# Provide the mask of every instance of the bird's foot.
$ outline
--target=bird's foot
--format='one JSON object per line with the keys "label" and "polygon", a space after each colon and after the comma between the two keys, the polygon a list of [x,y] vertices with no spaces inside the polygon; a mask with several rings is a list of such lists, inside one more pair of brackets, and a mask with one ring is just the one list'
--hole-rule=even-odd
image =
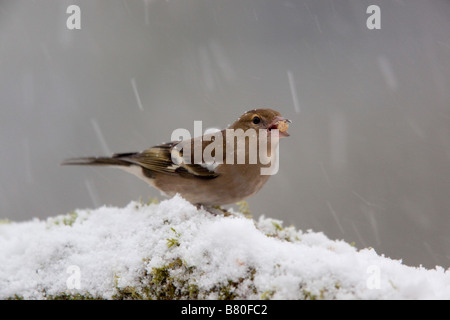
{"label": "bird's foot", "polygon": [[233,215],[228,210],[223,208],[220,206],[210,206],[196,205],[197,209],[201,209],[201,208],[210,213],[216,216],[221,215],[225,216],[225,217]]}

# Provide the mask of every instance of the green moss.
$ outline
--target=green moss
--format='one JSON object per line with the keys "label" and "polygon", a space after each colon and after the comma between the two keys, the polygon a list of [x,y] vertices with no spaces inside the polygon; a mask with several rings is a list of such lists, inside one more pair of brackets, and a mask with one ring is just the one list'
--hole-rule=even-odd
{"label": "green moss", "polygon": [[169,300],[180,299],[196,299],[198,295],[198,287],[189,281],[194,268],[186,266],[181,259],[177,258],[168,264],[158,268],[152,268],[150,272],[145,274],[141,282],[145,283],[143,290],[145,297],[149,299]]}
{"label": "green moss", "polygon": [[280,224],[275,221],[272,221],[272,225],[274,226],[276,231],[282,231],[283,229]]}
{"label": "green moss", "polygon": [[111,297],[115,300],[142,300],[145,298],[138,291],[136,288],[131,286],[119,287],[119,283],[120,275],[116,273],[115,275],[114,273],[114,286],[116,290],[116,293]]}
{"label": "green moss", "polygon": [[175,238],[171,238],[167,239],[167,244],[168,248],[170,248],[174,246],[178,246],[180,245],[179,240],[180,234],[173,228],[171,228],[171,229],[175,235]]}
{"label": "green moss", "polygon": [[193,284],[189,284],[188,289],[188,299],[194,299],[198,298],[199,294],[199,290],[200,291],[197,285]]}
{"label": "green moss", "polygon": [[234,292],[237,287],[242,280],[241,279],[237,281],[228,280],[226,285],[222,286],[219,286],[219,287],[215,289],[218,291],[219,298],[217,299],[222,300],[232,300],[236,298],[235,292]]}
{"label": "green moss", "polygon": [[75,211],[71,211],[63,220],[63,224],[68,226],[72,226],[75,221],[76,221],[78,217],[78,213]]}
{"label": "green moss", "polygon": [[159,199],[156,197],[148,197],[147,201],[144,201],[141,196],[138,201],[141,205],[146,206],[154,204],[159,204]]}
{"label": "green moss", "polygon": [[[238,294],[238,289],[246,281],[250,280],[250,284],[246,291],[250,290],[253,294],[257,294],[257,290],[253,284],[252,285],[256,271],[254,268],[249,268],[246,275],[236,280],[229,280],[222,284],[217,285],[208,290],[201,290],[197,284],[194,274],[196,268],[187,266],[185,262],[178,258],[167,264],[160,267],[154,267],[143,273],[139,280],[140,286],[136,287],[127,286],[123,288],[118,287],[119,276],[115,275],[115,287],[117,292],[112,299],[137,299],[141,300],[146,299],[168,300],[191,299],[204,299],[210,297],[215,297],[220,300],[230,300],[238,298],[244,298]],[[148,263],[148,258],[143,262]]]}
{"label": "green moss", "polygon": [[[260,299],[269,300],[273,298],[277,290],[276,288],[266,291],[261,294],[256,288],[253,282],[256,274],[256,270],[250,266],[244,275],[236,280],[229,279],[223,283],[219,283],[207,290],[201,288],[196,284],[198,275],[194,266],[189,266],[179,258],[173,260],[169,263],[160,267],[154,267],[148,270],[144,268],[137,282],[137,286],[119,286],[120,274],[114,274],[114,287],[116,292],[112,295],[112,299],[117,300],[183,300],[187,299],[191,300],[198,299],[214,298],[220,300],[246,299],[250,296],[260,296]],[[49,300],[101,300],[105,297],[94,296],[88,292],[80,292],[76,293],[64,292],[52,295],[47,295],[44,290],[43,296]],[[333,289],[338,290],[342,287],[337,282],[333,288],[328,291],[326,287],[318,292],[309,291],[301,282],[300,287],[302,294],[300,299],[313,300],[332,298],[335,294]],[[15,295],[8,299],[15,300],[22,300],[23,296]],[[147,265],[150,260],[144,258],[143,266]]]}
{"label": "green moss", "polygon": [[272,298],[276,291],[274,290],[268,290],[262,293],[264,294],[261,295],[261,299],[264,300],[268,300],[272,299]]}
{"label": "green moss", "polygon": [[[329,299],[334,298],[336,294],[332,288],[323,288],[319,290],[318,294],[313,294],[312,292],[305,289],[302,290],[304,300],[324,300],[325,298]],[[334,287],[334,289],[339,290],[340,288],[340,284],[336,283]]]}
{"label": "green moss", "polygon": [[249,207],[248,202],[243,200],[236,203],[237,206],[238,204],[238,211],[244,215],[246,217],[250,219],[252,218],[252,214]]}
{"label": "green moss", "polygon": [[302,290],[303,295],[305,300],[317,300],[317,295],[312,294],[311,292],[304,289],[305,290]]}
{"label": "green moss", "polygon": [[91,293],[86,292],[82,294],[83,293],[73,293],[64,292],[54,295],[45,295],[47,300],[100,300],[104,299],[100,297],[95,297],[90,294]]}
{"label": "green moss", "polygon": [[246,280],[250,280],[249,290],[254,294],[258,294],[256,288],[253,284],[254,278],[256,271],[253,267],[249,267],[245,276],[238,279],[234,281],[229,279],[225,284],[220,284],[215,286],[210,290],[209,294],[214,293],[218,293],[218,300],[233,300],[239,298],[244,298],[239,296],[237,290]]}
{"label": "green moss", "polygon": [[[119,275],[115,275],[115,284],[116,294],[111,298],[118,300],[154,300],[152,299],[163,300],[190,299],[197,299],[199,292],[198,286],[195,285],[190,278],[194,267],[189,267],[180,259],[176,259],[171,262],[160,267],[154,267],[149,271],[146,270],[139,279],[140,285],[135,287],[131,286],[121,287],[118,286]],[[149,263],[149,259],[144,259],[145,264]]]}
{"label": "green moss", "polygon": [[[275,286],[264,292],[258,291],[254,283],[256,269],[250,266],[244,274],[239,278],[228,279],[222,283],[217,283],[206,289],[198,285],[202,276],[195,266],[190,266],[180,258],[176,258],[159,267],[149,267],[150,258],[144,258],[138,272],[135,276],[132,284],[120,281],[120,273],[114,274],[114,293],[111,299],[122,300],[139,300],[152,299],[165,300],[188,299],[200,299],[213,298],[223,300],[244,299],[255,297],[265,300],[273,299],[279,289]],[[282,221],[272,220],[267,223],[263,220],[262,228],[267,236],[289,241],[299,241],[298,234],[294,227],[283,227]],[[341,284],[337,283],[330,288],[325,288],[319,291],[309,289],[305,283],[299,283],[300,299],[313,300],[329,298],[333,298],[341,288]],[[66,291],[52,295],[42,294],[46,299],[55,300],[88,300],[105,299],[105,297],[94,296],[88,292],[73,293]],[[71,226],[82,218],[75,210],[66,215],[57,217],[49,221],[49,226],[60,225]],[[177,253],[173,249],[180,246],[181,234],[171,227],[166,242],[168,248],[173,248],[170,254]],[[238,203],[240,212],[246,216],[252,217],[247,202],[243,201]],[[146,204],[136,203],[137,209],[143,205],[150,205],[158,200],[152,199]],[[9,299],[22,300],[23,296],[15,295]],[[164,220],[165,228],[170,227],[171,221]],[[219,207],[222,212],[227,215],[226,211]],[[4,222],[0,219],[0,223],[9,223],[9,221]]]}
{"label": "green moss", "polygon": [[[72,293],[67,291],[58,293],[56,294],[48,294],[45,289],[41,291],[43,297],[47,300],[101,300],[105,299],[99,296],[94,296],[88,292],[82,292]],[[11,297],[5,299],[8,300],[24,300],[24,297],[20,295],[16,294]]]}
{"label": "green moss", "polygon": [[[274,228],[267,228],[270,230],[268,230],[264,228],[262,230],[260,229],[266,236],[276,238],[287,241],[292,242],[300,241],[301,240],[298,235],[299,234],[296,230],[294,226],[284,227],[282,226],[282,222],[278,220],[272,219],[271,218],[271,223],[273,227]],[[257,227],[259,226],[255,223]]]}
{"label": "green moss", "polygon": [[117,293],[113,295],[112,299],[117,300],[144,300],[145,298],[143,295],[138,292],[136,288],[129,286],[123,287],[125,288],[120,288],[116,286]]}
{"label": "green moss", "polygon": [[73,211],[65,215],[58,216],[53,219],[49,220],[51,221],[56,225],[61,225],[72,226],[74,223],[78,218],[78,213],[75,211]]}

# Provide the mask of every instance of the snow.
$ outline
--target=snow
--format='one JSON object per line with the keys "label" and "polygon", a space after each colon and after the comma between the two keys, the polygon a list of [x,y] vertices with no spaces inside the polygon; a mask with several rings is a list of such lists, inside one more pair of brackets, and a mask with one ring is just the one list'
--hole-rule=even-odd
{"label": "snow", "polygon": [[[165,290],[163,281],[145,281],[145,277],[167,267],[173,284],[196,289],[197,298],[208,299],[222,298],[225,291],[238,299],[299,299],[312,298],[335,299],[450,299],[450,272],[440,267],[430,270],[420,267],[411,267],[378,254],[372,249],[358,249],[341,240],[330,240],[323,233],[310,231],[303,232],[291,227],[283,227],[282,221],[264,217],[254,220],[234,211],[230,216],[215,215],[193,206],[179,196],[157,204],[145,204],[133,202],[123,208],[103,207],[93,210],[77,210],[71,214],[49,218],[43,221],[38,219],[17,223],[13,222],[0,224],[0,298],[44,299],[64,295],[79,295],[109,299],[117,298],[119,293],[131,288],[145,298],[145,286],[153,285],[155,290]],[[173,261],[181,261],[184,268],[168,268]]]}

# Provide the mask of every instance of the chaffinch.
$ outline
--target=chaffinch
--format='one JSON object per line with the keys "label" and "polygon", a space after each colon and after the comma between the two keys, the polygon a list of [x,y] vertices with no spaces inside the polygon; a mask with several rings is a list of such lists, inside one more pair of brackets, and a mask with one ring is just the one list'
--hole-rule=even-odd
{"label": "chaffinch", "polygon": [[278,138],[290,136],[286,131],[291,121],[282,117],[279,112],[269,109],[255,109],[246,112],[226,129],[195,138],[161,144],[140,152],[114,154],[110,157],[92,157],[69,159],[61,164],[66,165],[93,165],[117,167],[134,174],[170,197],[178,193],[184,198],[195,205],[203,205],[209,207],[235,203],[255,194],[259,191],[273,173],[278,170]]}

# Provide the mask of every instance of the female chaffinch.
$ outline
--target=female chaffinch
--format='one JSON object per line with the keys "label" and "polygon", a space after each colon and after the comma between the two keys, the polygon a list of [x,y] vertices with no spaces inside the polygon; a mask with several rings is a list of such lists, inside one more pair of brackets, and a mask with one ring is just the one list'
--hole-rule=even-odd
{"label": "female chaffinch", "polygon": [[[235,203],[244,199],[258,192],[267,181],[273,172],[274,164],[278,164],[278,138],[290,136],[286,131],[291,121],[282,117],[280,113],[271,109],[255,109],[246,112],[226,129],[191,139],[166,143],[152,147],[141,152],[115,154],[110,157],[92,157],[69,159],[61,164],[66,165],[93,165],[117,167],[134,174],[170,197],[178,193],[184,198],[195,205],[214,206]],[[200,151],[200,157],[195,153]]]}

